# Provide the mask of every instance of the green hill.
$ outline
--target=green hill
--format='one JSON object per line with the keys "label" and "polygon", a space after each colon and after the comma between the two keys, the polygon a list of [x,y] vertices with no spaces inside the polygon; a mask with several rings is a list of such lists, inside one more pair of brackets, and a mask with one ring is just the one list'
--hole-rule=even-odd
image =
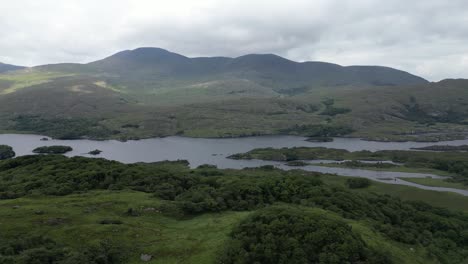
{"label": "green hill", "polygon": [[6,64],[0,62],[0,73],[6,72],[9,71],[13,71],[25,68],[26,67],[18,66],[14,65]]}
{"label": "green hill", "polygon": [[151,263],[405,263],[465,263],[468,256],[468,234],[467,197],[449,193],[421,190],[410,187],[373,182],[368,187],[353,189],[345,185],[348,178],[301,171],[283,171],[267,167],[241,170],[221,170],[208,166],[190,169],[185,161],[150,163],[124,164],[109,160],[79,157],[69,158],[59,155],[38,155],[0,161],[0,212],[2,216],[0,248],[0,263],[142,263],[141,256],[151,256]]}
{"label": "green hill", "polygon": [[272,54],[255,54],[247,55],[236,58],[217,57],[211,58],[190,58],[158,48],[140,48],[134,50],[121,52],[99,61],[88,64],[94,71],[115,75],[114,79],[129,83],[133,89],[142,88],[164,87],[170,81],[180,84],[187,83],[193,84],[203,81],[211,81],[229,79],[245,79],[261,85],[270,87],[275,90],[303,87],[355,85],[393,85],[427,83],[424,79],[408,73],[385,67],[359,66],[343,67],[338,65],[320,62],[313,62],[297,63]]}
{"label": "green hill", "polygon": [[[46,65],[0,74],[0,131],[39,133],[62,138],[110,138],[127,139],[180,134],[186,136],[219,137],[271,134],[293,134],[310,135],[316,133],[317,128],[353,132],[351,135],[383,140],[398,140],[411,139],[423,133],[428,135],[420,138],[430,140],[461,137],[466,131],[466,120],[467,109],[463,98],[467,98],[467,80],[447,80],[437,83],[430,83],[419,77],[392,68],[373,66],[343,66],[321,62],[295,62],[270,54],[255,54],[232,58],[223,57],[191,58],[157,48],[141,48],[135,50],[123,51],[102,60],[85,64],[64,64]],[[332,131],[328,136],[338,135]]]}

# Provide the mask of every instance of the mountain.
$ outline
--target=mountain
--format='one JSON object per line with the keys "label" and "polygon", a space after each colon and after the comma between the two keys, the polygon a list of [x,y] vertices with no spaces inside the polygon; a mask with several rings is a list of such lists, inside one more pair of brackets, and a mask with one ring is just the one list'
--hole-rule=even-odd
{"label": "mountain", "polygon": [[464,103],[468,97],[468,80],[446,80],[436,83],[431,83],[418,76],[392,68],[377,66],[344,66],[323,62],[295,62],[273,54],[251,54],[235,58],[223,57],[198,57],[192,58],[158,48],[140,48],[120,52],[106,58],[86,64],[66,63],[33,67],[26,71],[16,71],[6,74],[0,74],[0,131],[37,133],[63,138],[112,138],[123,139],[173,135],[200,137],[225,137],[273,134],[291,134],[323,136],[349,135],[381,140],[438,140],[461,136],[468,132],[468,108]]}
{"label": "mountain", "polygon": [[139,49],[123,51],[102,60],[90,63],[87,66],[98,72],[118,75],[121,80],[137,87],[142,79],[150,80],[152,79],[159,83],[169,80],[192,80],[196,82],[200,80],[239,79],[246,79],[261,85],[268,86],[275,90],[282,90],[304,86],[309,87],[359,85],[382,86],[407,85],[427,83],[424,79],[406,72],[386,67],[370,66],[353,66],[345,67],[334,64],[322,62],[305,62],[301,63],[292,61],[273,54],[251,54],[235,58],[219,57],[191,58],[159,48],[139,48]]}
{"label": "mountain", "polygon": [[17,70],[25,68],[26,67],[12,65],[8,64],[5,64],[0,62],[0,73],[3,73],[4,72]]}

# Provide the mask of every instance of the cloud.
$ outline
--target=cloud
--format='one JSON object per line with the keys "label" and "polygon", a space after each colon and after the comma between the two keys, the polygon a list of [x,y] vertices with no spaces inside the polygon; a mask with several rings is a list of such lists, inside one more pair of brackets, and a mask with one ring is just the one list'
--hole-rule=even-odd
{"label": "cloud", "polygon": [[87,62],[99,59],[121,50],[147,46],[160,47],[189,56],[237,56],[249,53],[274,53],[298,61],[319,60],[348,65],[382,65],[400,68],[432,80],[461,77],[468,79],[468,2],[461,0],[418,0],[414,1],[392,0],[388,1],[368,0],[293,0],[285,1],[243,0],[158,1],[154,0],[102,0],[98,1],[84,0],[18,0],[2,2],[0,21],[0,61],[20,65],[34,65],[64,62]]}

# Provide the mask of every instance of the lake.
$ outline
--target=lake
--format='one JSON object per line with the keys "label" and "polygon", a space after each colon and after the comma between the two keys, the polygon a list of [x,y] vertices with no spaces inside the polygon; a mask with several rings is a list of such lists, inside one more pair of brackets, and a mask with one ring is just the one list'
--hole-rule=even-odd
{"label": "lake", "polygon": [[[281,162],[254,160],[233,160],[225,158],[230,155],[249,151],[255,148],[271,147],[275,148],[290,147],[322,147],[346,149],[350,151],[367,150],[371,151],[384,150],[408,150],[412,148],[434,145],[468,145],[468,140],[460,140],[444,142],[380,142],[366,141],[355,138],[335,138],[333,142],[307,142],[304,137],[292,136],[267,136],[220,139],[190,138],[176,136],[161,138],[155,138],[122,142],[113,140],[102,141],[86,140],[60,140],[50,139],[46,141],[40,141],[45,136],[35,135],[9,134],[1,134],[0,143],[12,146],[17,156],[30,155],[33,149],[40,146],[59,145],[71,146],[74,151],[67,153],[67,156],[77,156],[98,157],[119,161],[124,163],[147,162],[154,162],[166,160],[189,160],[191,168],[204,164],[211,164],[224,169],[230,168],[235,169],[241,169],[245,167],[256,167],[266,165],[273,165],[285,170],[296,169],[298,167],[290,167]],[[396,178],[415,177],[429,177],[438,178],[439,176],[429,174],[375,171],[358,169],[340,168],[334,168],[310,165],[299,168],[304,170],[336,174],[344,176],[353,176],[364,177],[391,184],[403,184],[425,189],[440,191],[450,191],[459,193],[463,195],[468,195],[468,191],[448,188],[430,187],[407,182]],[[93,156],[85,153],[97,149],[104,151],[99,156]]]}

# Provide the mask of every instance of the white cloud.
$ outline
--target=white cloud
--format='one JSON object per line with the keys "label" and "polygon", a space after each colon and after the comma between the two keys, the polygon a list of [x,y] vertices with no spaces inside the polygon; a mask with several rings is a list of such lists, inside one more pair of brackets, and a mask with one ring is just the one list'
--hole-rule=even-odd
{"label": "white cloud", "polygon": [[385,2],[377,0],[286,0],[282,1],[248,0],[161,1],[157,0],[102,0],[98,1],[84,0],[2,0],[0,23],[0,61],[22,65],[33,65],[64,62],[86,62],[102,58],[120,50],[146,46],[160,47],[189,56],[237,56],[249,53],[275,53],[294,60],[322,60],[347,65],[366,64],[390,66],[406,70],[432,80],[437,80],[448,77],[468,77],[468,2],[461,0],[417,0],[413,1],[391,0]]}

